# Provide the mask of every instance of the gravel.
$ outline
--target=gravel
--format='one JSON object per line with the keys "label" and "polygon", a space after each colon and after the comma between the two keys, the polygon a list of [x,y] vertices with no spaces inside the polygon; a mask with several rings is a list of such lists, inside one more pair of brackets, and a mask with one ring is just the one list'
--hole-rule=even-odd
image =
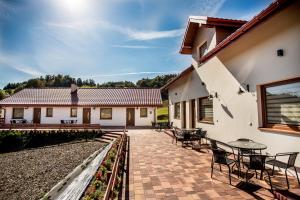
{"label": "gravel", "polygon": [[60,145],[51,146],[15,152],[0,154],[0,199],[27,199],[39,199],[68,174],[77,166],[90,155],[101,147],[103,144],[96,141],[83,141],[81,142],[60,144]]}

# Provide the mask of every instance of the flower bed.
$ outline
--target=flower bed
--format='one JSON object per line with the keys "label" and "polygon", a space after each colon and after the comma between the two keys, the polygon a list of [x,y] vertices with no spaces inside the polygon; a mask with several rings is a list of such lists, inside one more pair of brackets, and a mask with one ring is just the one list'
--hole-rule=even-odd
{"label": "flower bed", "polygon": [[89,131],[83,130],[85,131],[75,130],[62,130],[54,131],[56,130],[48,131],[23,131],[11,130],[9,131],[0,131],[0,152],[7,152],[21,150],[27,148],[32,148],[39,147],[47,145],[51,145],[68,142],[76,140],[89,139],[93,139],[102,135],[102,130],[97,131],[93,130],[94,131]]}
{"label": "flower bed", "polygon": [[118,197],[122,187],[122,176],[124,172],[125,155],[126,149],[127,140],[127,136],[128,135],[124,134],[121,139],[119,139],[115,142],[102,163],[96,173],[90,184],[81,199],[84,200],[94,200],[103,199],[114,198]]}

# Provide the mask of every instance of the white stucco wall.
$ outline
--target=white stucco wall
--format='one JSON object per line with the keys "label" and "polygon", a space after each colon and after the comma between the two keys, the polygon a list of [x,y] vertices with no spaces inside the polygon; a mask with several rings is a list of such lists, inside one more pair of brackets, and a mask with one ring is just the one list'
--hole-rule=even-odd
{"label": "white stucco wall", "polygon": [[[70,117],[70,107],[53,107],[53,117],[46,117],[46,107],[41,107],[41,124],[60,124],[60,120],[77,120],[77,124],[82,124],[83,107],[77,107],[77,117]],[[100,107],[91,107],[91,124],[99,124],[103,126],[126,126],[126,107],[112,107],[112,119],[106,120],[100,119]],[[134,107],[135,111],[135,126],[151,126],[151,122],[155,120],[155,111],[154,113],[155,108],[151,107],[147,107],[148,111],[148,115],[144,118],[140,118],[140,108]],[[24,119],[29,121],[33,120],[33,107],[24,108]],[[5,120],[8,124],[12,118],[12,107],[6,107],[6,113]]]}
{"label": "white stucco wall", "polygon": [[[217,92],[219,97],[213,99],[214,124],[206,124],[197,122],[196,126],[207,130],[210,137],[226,142],[240,138],[249,138],[267,145],[268,147],[266,151],[272,154],[283,152],[300,151],[300,135],[271,132],[264,132],[259,130],[260,125],[259,118],[261,112],[258,108],[258,102],[256,86],[260,84],[296,77],[300,77],[300,42],[299,38],[300,32],[300,25],[299,21],[300,17],[299,9],[300,1],[297,4],[274,16],[221,51],[218,55],[199,67],[194,60],[195,71],[183,80],[178,81],[169,90],[170,102],[183,101],[189,101],[194,98],[204,97],[206,92],[210,93]],[[237,93],[241,84],[250,84],[250,91],[242,94]],[[170,117],[176,126],[180,127],[180,121],[173,119],[174,115],[174,103],[170,107],[171,112]],[[191,81],[196,72],[200,80],[204,82],[206,91],[199,91],[199,89],[204,90],[203,86],[197,81]],[[277,49],[284,49],[284,57],[278,57],[276,53]],[[300,155],[297,159],[296,164],[300,167]],[[183,91],[176,96],[173,93],[177,91]]]}

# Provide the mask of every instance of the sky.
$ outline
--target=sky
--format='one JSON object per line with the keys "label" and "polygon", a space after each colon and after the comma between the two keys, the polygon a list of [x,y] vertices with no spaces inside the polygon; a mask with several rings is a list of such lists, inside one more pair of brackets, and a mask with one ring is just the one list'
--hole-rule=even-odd
{"label": "sky", "polygon": [[191,56],[178,54],[189,16],[197,15],[249,20],[273,1],[270,0],[0,0],[0,89],[9,82],[17,82],[49,74],[62,74],[85,79],[92,78],[98,83],[126,80],[135,81],[143,77],[153,77],[159,75],[171,73],[178,73],[191,64]]}

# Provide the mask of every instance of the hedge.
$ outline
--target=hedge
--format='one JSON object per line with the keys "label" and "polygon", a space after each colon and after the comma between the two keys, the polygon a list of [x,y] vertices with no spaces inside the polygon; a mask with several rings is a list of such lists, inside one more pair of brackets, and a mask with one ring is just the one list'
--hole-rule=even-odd
{"label": "hedge", "polygon": [[83,140],[94,139],[103,135],[101,130],[96,131],[96,130],[91,131],[75,130],[62,130],[40,131],[33,130],[31,131],[23,131],[11,130],[9,131],[0,131],[0,152],[6,152],[22,150],[22,149],[29,148],[42,147],[40,146],[52,145],[67,142],[78,140]]}

